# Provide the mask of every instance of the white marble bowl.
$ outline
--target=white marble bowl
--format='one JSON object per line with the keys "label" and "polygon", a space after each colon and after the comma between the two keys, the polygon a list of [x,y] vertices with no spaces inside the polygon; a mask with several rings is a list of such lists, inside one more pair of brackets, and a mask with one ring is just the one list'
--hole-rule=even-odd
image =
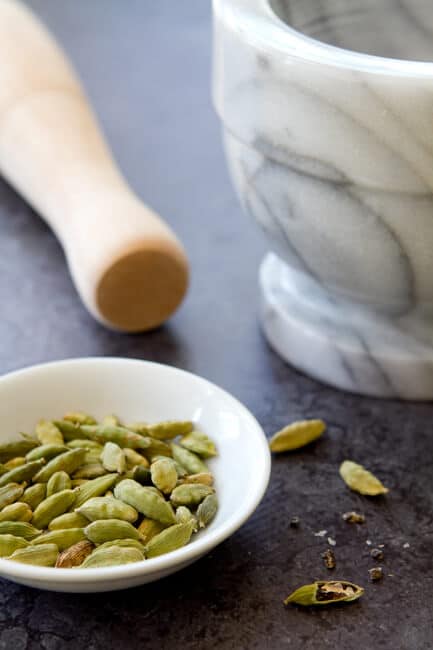
{"label": "white marble bowl", "polygon": [[35,567],[0,558],[0,576],[30,586],[49,590],[71,592],[96,592],[122,589],[157,580],[185,567],[202,556],[237,530],[255,510],[267,487],[270,471],[270,456],[267,441],[261,428],[253,416],[240,402],[220,388],[200,377],[172,367],[143,361],[118,358],[84,358],[38,365],[0,377],[0,441],[16,439],[20,431],[31,431],[41,417],[58,418],[68,410],[81,409],[99,418],[111,412],[130,420],[192,419],[216,441],[220,455],[208,462],[214,475],[220,506],[214,521],[185,547],[166,555],[144,561],[117,567],[94,569],[62,569]]}
{"label": "white marble bowl", "polygon": [[433,399],[433,6],[424,0],[408,2],[355,0],[214,0],[215,30],[214,87],[215,104],[223,125],[225,144],[231,175],[243,206],[266,233],[274,254],[265,259],[260,274],[263,325],[270,343],[285,359],[316,377],[344,389],[372,395],[416,399]]}

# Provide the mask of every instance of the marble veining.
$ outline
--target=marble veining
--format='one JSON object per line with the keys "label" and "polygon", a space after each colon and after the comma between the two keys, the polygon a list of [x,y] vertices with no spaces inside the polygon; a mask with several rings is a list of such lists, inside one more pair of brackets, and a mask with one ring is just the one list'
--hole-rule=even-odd
{"label": "marble veining", "polygon": [[[263,328],[272,346],[289,362],[322,380],[348,390],[380,396],[420,399],[433,399],[433,64],[417,64],[414,60],[433,61],[433,5],[422,0],[413,3],[391,0],[382,3],[361,0],[215,0],[215,60],[214,87],[215,103],[223,124],[225,147],[231,175],[243,207],[263,229],[275,254],[266,258],[260,272]],[[356,55],[356,51],[388,57],[407,58],[407,62]],[[321,41],[312,41],[293,29]],[[346,52],[328,45],[352,49]]]}

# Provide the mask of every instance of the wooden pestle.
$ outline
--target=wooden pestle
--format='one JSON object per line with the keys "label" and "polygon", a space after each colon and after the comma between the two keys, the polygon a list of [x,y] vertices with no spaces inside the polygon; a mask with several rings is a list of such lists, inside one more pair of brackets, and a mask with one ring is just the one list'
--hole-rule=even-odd
{"label": "wooden pestle", "polygon": [[72,277],[83,302],[96,319],[110,327],[126,331],[142,331],[158,326],[176,309],[186,292],[188,281],[188,262],[181,244],[166,224],[136,197],[117,168],[78,80],[62,52],[46,29],[27,8],[15,0],[0,0],[0,171],[43,217],[57,235],[64,249]]}

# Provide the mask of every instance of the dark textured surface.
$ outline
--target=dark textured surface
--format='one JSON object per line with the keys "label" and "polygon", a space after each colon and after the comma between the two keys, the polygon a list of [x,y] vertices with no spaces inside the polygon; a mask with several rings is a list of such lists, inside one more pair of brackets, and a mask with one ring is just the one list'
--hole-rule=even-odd
{"label": "dark textured surface", "polygon": [[[0,580],[0,650],[58,650],[126,648],[257,648],[430,650],[433,646],[433,537],[432,406],[376,401],[343,394],[308,379],[283,364],[266,346],[257,326],[256,272],[264,247],[259,235],[242,215],[225,170],[218,125],[211,106],[209,89],[211,38],[209,3],[202,0],[130,0],[126,3],[114,0],[33,0],[29,2],[58,35],[80,73],[122,167],[138,193],[166,217],[184,241],[192,261],[192,284],[187,302],[166,327],[147,335],[129,336],[110,333],[91,320],[79,302],[65,268],[62,252],[51,233],[9,186],[0,184],[0,290],[2,309],[0,321],[0,372],[47,360],[86,355],[123,355],[170,363],[203,375],[236,394],[254,412],[268,433],[297,417],[322,417],[330,424],[327,436],[303,452],[275,459],[268,494],[251,520],[210,555],[173,577],[125,592],[83,596],[40,592]],[[336,541],[337,569],[331,574],[366,586],[366,597],[351,606],[311,611],[283,607],[282,600],[296,585],[329,575],[319,556],[328,544],[313,533],[325,528]],[[347,456],[371,467],[392,490],[381,500],[364,499],[349,492],[338,477],[338,464]],[[385,579],[379,584],[368,583],[368,569],[375,564],[369,557],[368,541],[385,544]],[[360,527],[342,522],[341,512],[355,508],[366,513],[367,523]],[[302,518],[297,531],[287,526],[292,515]]]}

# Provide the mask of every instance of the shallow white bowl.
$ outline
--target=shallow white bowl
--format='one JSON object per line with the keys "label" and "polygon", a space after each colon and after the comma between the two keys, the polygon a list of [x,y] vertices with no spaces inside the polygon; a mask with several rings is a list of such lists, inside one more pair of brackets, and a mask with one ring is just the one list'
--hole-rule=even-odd
{"label": "shallow white bowl", "polygon": [[0,575],[16,582],[43,589],[72,592],[95,592],[122,589],[157,580],[185,567],[202,556],[237,530],[255,510],[266,490],[270,472],[270,454],[264,433],[252,414],[236,399],[215,385],[193,374],[168,366],[143,361],[118,358],[86,358],[47,363],[11,373],[0,378],[0,442],[17,439],[20,431],[31,431],[40,418],[59,418],[68,410],[84,410],[99,418],[113,412],[126,420],[145,420],[150,422],[167,419],[191,419],[216,442],[220,454],[209,463],[214,474],[220,505],[217,515],[209,527],[194,536],[187,546],[166,555],[136,563],[115,567],[95,569],[61,569],[36,567],[0,559]]}

